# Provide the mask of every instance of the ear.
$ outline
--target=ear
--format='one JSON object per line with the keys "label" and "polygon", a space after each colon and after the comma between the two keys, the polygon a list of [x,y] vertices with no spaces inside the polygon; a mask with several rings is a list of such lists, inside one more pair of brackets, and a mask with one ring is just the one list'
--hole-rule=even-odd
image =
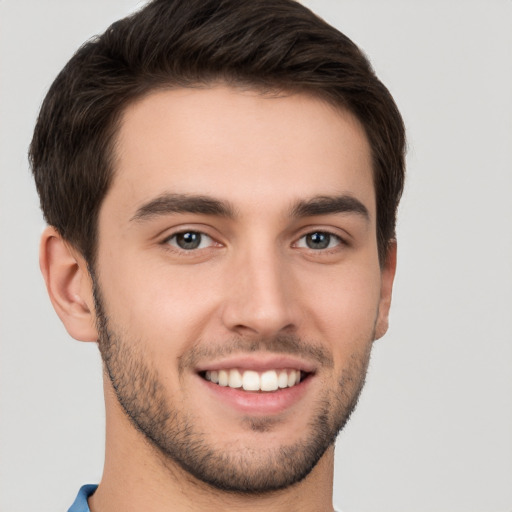
{"label": "ear", "polygon": [[92,282],[84,258],[62,238],[55,228],[48,226],[42,234],[40,246],[40,266],[46,285],[50,299],[56,312],[69,334],[74,338],[80,341],[97,341],[98,335],[96,330]]}
{"label": "ear", "polygon": [[396,270],[397,254],[397,244],[396,240],[391,240],[389,243],[385,262],[381,270],[381,293],[379,305],[379,311],[375,331],[375,338],[376,340],[382,337],[387,332],[389,324],[388,320],[391,303],[393,284]]}

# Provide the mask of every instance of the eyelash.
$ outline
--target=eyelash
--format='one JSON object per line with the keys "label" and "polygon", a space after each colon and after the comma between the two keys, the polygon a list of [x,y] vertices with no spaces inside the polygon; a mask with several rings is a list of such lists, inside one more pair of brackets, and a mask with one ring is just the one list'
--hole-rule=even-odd
{"label": "eyelash", "polygon": [[[184,230],[174,233],[163,240],[162,244],[171,250],[179,252],[183,254],[192,254],[200,250],[210,249],[216,245],[222,245],[210,236],[202,231],[189,229],[191,230]],[[347,241],[338,235],[326,230],[313,230],[302,235],[297,241],[292,244],[292,248],[303,248],[314,253],[323,254],[335,251],[341,246],[348,246]],[[185,236],[190,235],[199,236],[198,247],[193,247],[195,240],[193,239],[187,242],[193,246],[189,248],[179,247],[176,239],[181,235]],[[327,247],[317,248],[310,247],[306,237],[312,237],[316,235],[320,235],[327,238]],[[206,247],[201,247],[205,238],[211,240]],[[334,239],[335,245],[330,246]],[[304,240],[304,245],[300,245],[302,240]],[[170,243],[173,239],[177,243]]]}
{"label": "eyelash", "polygon": [[[346,246],[348,245],[346,241],[338,235],[326,230],[315,230],[307,233],[301,236],[298,241],[293,244],[294,247],[303,248],[310,250],[314,252],[322,253],[331,252],[336,249],[340,246]],[[327,237],[327,247],[320,248],[313,248],[308,246],[307,237],[311,237],[315,235],[319,235]],[[303,239],[306,246],[307,247],[299,245]],[[331,247],[333,240],[336,242],[335,246]]]}
{"label": "eyelash", "polygon": [[[163,241],[163,244],[168,247],[170,246],[173,250],[178,251],[182,253],[192,253],[198,250],[207,249],[213,246],[217,243],[212,237],[201,231],[195,230],[183,230],[178,232],[174,233]],[[187,249],[171,243],[174,238],[177,242],[177,239],[181,235],[185,236],[188,235],[199,235],[199,246]],[[205,237],[210,240],[210,244],[206,247],[200,247]],[[193,241],[189,241],[188,244],[193,244]]]}

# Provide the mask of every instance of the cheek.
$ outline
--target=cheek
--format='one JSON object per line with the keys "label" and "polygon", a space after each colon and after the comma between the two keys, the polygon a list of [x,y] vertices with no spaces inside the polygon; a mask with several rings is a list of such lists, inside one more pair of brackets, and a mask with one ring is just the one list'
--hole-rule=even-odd
{"label": "cheek", "polygon": [[212,287],[207,285],[207,280],[203,273],[186,267],[176,268],[157,262],[152,265],[139,261],[135,258],[125,258],[123,262],[103,260],[102,275],[100,282],[106,309],[115,324],[121,326],[131,340],[142,341],[155,352],[173,351],[184,344],[196,340],[204,318],[208,317],[212,307]]}
{"label": "cheek", "polygon": [[316,320],[316,327],[325,339],[331,341],[333,349],[353,351],[355,345],[366,342],[372,338],[378,311],[380,296],[380,270],[367,265],[362,265],[344,269],[334,269],[330,276],[325,276],[324,287],[316,287],[316,293],[309,292],[309,316]]}

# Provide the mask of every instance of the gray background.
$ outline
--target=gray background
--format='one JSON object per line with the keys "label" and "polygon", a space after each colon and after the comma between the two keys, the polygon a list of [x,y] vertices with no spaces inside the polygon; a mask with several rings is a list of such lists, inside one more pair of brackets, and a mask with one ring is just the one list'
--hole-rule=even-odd
{"label": "gray background", "polygon": [[[306,3],[359,44],[368,53],[377,72],[392,92],[406,120],[409,134],[408,181],[399,221],[399,261],[390,331],[375,347],[367,384],[358,408],[338,441],[334,494],[336,505],[346,512],[510,512],[512,508],[512,68],[512,0],[409,1],[405,0],[312,0]],[[95,345],[71,341],[51,308],[38,268],[38,238],[44,226],[25,157],[38,108],[51,81],[75,50],[85,40],[141,4],[133,0],[0,0],[0,510],[6,512],[67,510],[81,484],[99,481],[102,469],[104,420],[100,362]]]}

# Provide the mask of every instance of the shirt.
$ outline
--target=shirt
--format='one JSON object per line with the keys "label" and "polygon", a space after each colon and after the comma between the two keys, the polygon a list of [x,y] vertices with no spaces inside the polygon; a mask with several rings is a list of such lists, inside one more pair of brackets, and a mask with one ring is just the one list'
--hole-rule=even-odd
{"label": "shirt", "polygon": [[80,489],[78,494],[74,502],[68,510],[68,512],[90,512],[87,500],[95,491],[98,485],[92,484],[86,484],[88,485],[83,485]]}

